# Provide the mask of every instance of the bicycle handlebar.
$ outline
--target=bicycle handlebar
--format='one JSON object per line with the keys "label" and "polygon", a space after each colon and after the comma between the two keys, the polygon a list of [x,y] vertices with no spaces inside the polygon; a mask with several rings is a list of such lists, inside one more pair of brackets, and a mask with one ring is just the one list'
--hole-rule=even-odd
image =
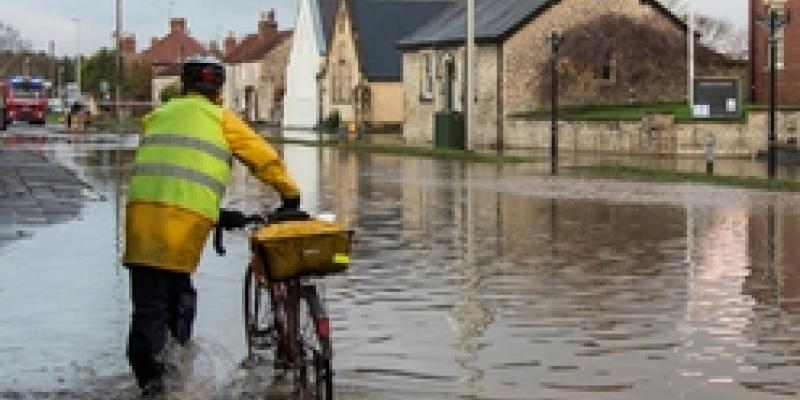
{"label": "bicycle handlebar", "polygon": [[231,213],[235,216],[229,219],[225,222],[221,221],[215,226],[213,242],[214,248],[216,252],[219,256],[224,256],[226,252],[223,241],[223,230],[243,229],[250,225],[260,225],[291,221],[299,221],[308,220],[311,218],[308,213],[300,210],[278,210],[265,216],[262,214],[252,214],[248,215],[234,210],[220,209],[220,215],[227,213]]}

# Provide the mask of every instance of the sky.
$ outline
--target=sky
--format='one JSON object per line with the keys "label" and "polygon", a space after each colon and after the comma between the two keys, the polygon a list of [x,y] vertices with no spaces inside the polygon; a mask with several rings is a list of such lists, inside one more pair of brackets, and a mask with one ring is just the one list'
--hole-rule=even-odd
{"label": "sky", "polygon": [[[123,0],[123,30],[135,32],[139,51],[149,45],[151,37],[162,36],[168,32],[170,15],[185,17],[191,34],[203,42],[224,37],[228,31],[234,31],[239,36],[256,31],[261,12],[275,8],[279,25],[282,29],[292,28],[298,0]],[[0,20],[17,28],[23,37],[32,42],[33,49],[47,50],[49,41],[55,41],[56,53],[60,55],[74,55],[80,51],[86,55],[101,47],[113,47],[112,33],[115,28],[115,14],[116,0],[0,0]],[[747,0],[686,0],[697,12],[728,20],[744,28],[747,20]]]}

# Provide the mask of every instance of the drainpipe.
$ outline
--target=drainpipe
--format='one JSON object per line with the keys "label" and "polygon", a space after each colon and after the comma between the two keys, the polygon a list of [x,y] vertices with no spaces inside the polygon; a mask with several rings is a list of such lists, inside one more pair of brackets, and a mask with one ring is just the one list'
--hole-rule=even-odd
{"label": "drainpipe", "polygon": [[467,0],[466,25],[466,58],[465,69],[466,79],[465,110],[465,150],[472,150],[472,140],[474,133],[474,118],[475,76],[475,0]]}

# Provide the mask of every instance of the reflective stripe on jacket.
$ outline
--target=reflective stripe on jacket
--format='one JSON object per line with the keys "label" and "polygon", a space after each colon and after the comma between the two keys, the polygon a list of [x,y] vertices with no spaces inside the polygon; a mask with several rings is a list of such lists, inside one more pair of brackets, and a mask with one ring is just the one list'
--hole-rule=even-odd
{"label": "reflective stripe on jacket", "polygon": [[261,181],[270,185],[284,198],[299,197],[299,190],[276,151],[234,113],[214,105],[200,96],[190,96],[174,99],[144,119],[144,135],[136,157],[136,164],[130,186],[126,215],[126,235],[124,264],[130,266],[145,265],[177,272],[194,272],[219,212],[219,202],[223,195],[230,176],[229,160],[233,156],[240,160]]}
{"label": "reflective stripe on jacket", "polygon": [[231,174],[232,155],[221,129],[221,108],[199,97],[186,97],[172,101],[155,112],[149,122],[135,159],[135,168],[129,190],[129,202],[137,201],[158,203],[187,209],[215,222],[218,217],[220,203]]}

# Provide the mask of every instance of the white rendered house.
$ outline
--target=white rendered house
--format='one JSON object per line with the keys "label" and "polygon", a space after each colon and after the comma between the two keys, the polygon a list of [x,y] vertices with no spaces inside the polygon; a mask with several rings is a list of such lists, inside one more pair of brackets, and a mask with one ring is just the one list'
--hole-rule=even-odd
{"label": "white rendered house", "polygon": [[327,43],[336,8],[337,0],[299,0],[294,30],[294,34],[286,74],[286,95],[284,105],[284,117],[283,124],[284,128],[307,129],[316,127],[320,119],[319,110],[320,103],[317,76],[324,59],[327,49]]}

